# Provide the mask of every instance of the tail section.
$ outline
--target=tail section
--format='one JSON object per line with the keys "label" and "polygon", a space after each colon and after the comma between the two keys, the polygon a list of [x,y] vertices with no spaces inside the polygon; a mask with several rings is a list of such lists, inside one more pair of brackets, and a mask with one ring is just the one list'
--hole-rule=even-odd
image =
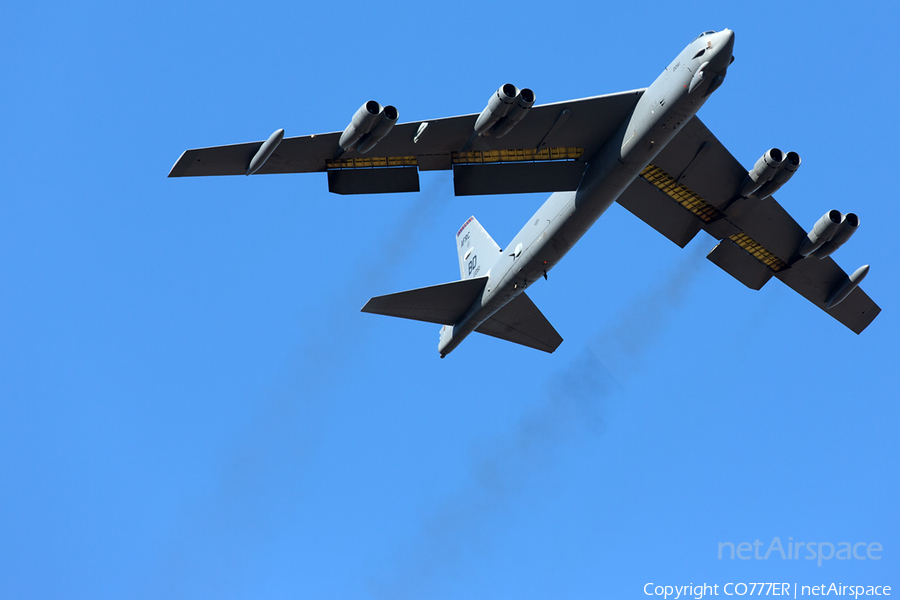
{"label": "tail section", "polygon": [[562,338],[528,297],[521,291],[497,311],[489,315],[483,312],[482,298],[488,281],[487,272],[501,256],[501,249],[474,217],[470,217],[458,232],[456,237],[461,279],[453,282],[371,298],[361,310],[365,312],[441,324],[438,352],[442,358],[452,351],[473,331],[551,353],[561,344]]}
{"label": "tail section", "polygon": [[487,271],[499,257],[501,249],[476,219],[472,215],[458,231],[456,239],[461,277],[463,280],[486,275]]}

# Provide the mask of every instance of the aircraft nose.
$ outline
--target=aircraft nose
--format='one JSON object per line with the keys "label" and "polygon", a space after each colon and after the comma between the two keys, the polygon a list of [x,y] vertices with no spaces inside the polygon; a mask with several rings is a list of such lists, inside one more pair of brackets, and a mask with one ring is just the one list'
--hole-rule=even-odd
{"label": "aircraft nose", "polygon": [[726,47],[730,50],[733,49],[734,41],[735,36],[733,31],[727,28],[715,34],[718,39],[716,41],[717,45],[721,45]]}
{"label": "aircraft nose", "polygon": [[734,41],[735,36],[733,31],[727,28],[715,34],[714,47],[717,50],[715,62],[720,64],[715,65],[717,69],[727,68],[731,61],[733,53]]}

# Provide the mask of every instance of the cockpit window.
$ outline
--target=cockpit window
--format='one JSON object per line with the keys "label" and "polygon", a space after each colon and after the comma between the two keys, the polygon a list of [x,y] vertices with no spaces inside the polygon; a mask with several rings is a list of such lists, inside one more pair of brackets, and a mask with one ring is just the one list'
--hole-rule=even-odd
{"label": "cockpit window", "polygon": [[696,41],[696,40],[705,36],[708,35],[716,33],[716,31],[710,30],[711,31],[706,31],[702,33],[692,40],[692,41]]}

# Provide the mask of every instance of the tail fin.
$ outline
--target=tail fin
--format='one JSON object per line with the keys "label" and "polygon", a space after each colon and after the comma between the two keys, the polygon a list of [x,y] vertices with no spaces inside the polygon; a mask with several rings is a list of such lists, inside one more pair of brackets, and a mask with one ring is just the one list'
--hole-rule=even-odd
{"label": "tail fin", "polygon": [[476,219],[472,215],[459,230],[456,236],[456,240],[460,267],[461,279],[466,279],[484,276],[499,256],[501,249]]}

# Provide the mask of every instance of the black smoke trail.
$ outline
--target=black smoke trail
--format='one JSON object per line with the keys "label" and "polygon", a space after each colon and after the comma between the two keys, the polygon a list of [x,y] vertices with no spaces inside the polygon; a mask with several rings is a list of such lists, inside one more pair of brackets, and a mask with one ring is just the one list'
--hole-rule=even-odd
{"label": "black smoke trail", "polygon": [[[607,403],[628,376],[639,370],[641,357],[652,345],[680,306],[698,271],[697,264],[701,255],[699,250],[688,254],[669,277],[626,304],[629,308],[611,318],[610,325],[591,340],[572,362],[553,374],[544,384],[540,401],[515,424],[511,431],[473,448],[468,484],[438,506],[423,524],[419,536],[398,558],[399,568],[388,578],[373,576],[369,587],[376,597],[388,599],[432,597],[439,594],[440,583],[464,555],[475,551],[491,519],[509,507],[514,496],[527,486],[540,481],[540,475],[552,468],[556,453],[568,445],[582,443],[604,431]],[[625,362],[617,366],[617,377],[613,377],[605,357]]]}
{"label": "black smoke trail", "polygon": [[400,256],[415,251],[419,232],[427,231],[440,209],[439,199],[448,194],[447,178],[443,177],[431,183],[406,211],[393,221],[383,244],[360,257],[345,285],[324,295],[321,313],[306,321],[305,338],[284,368],[284,376],[259,398],[247,400],[260,407],[257,414],[240,435],[222,462],[220,482],[211,497],[189,510],[180,534],[162,567],[163,572],[150,596],[205,598],[233,597],[244,557],[270,539],[281,523],[289,520],[302,509],[303,497],[310,492],[304,484],[304,468],[317,442],[318,432],[329,417],[329,393],[351,367],[343,357],[362,344],[368,320],[363,321],[363,329],[351,324],[350,316],[358,314],[367,292],[388,282],[396,265],[377,259],[380,255]]}

